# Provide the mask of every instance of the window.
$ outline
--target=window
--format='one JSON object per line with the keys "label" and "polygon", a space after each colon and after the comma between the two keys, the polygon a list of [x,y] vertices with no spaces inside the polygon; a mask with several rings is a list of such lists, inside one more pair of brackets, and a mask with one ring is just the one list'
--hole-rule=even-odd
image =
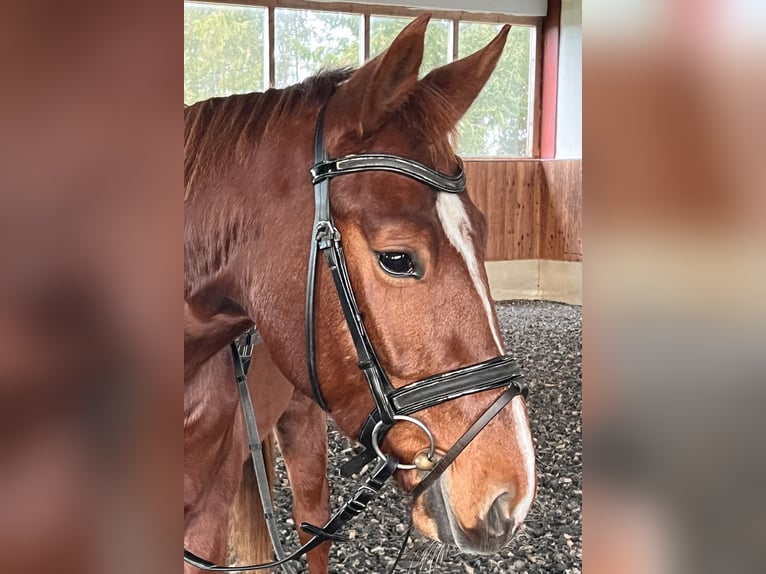
{"label": "window", "polygon": [[[532,129],[534,116],[533,97],[535,45],[535,29],[531,27],[513,26],[511,30],[503,53],[493,74],[472,106],[461,121],[458,130],[458,148],[460,153],[467,156],[532,156]],[[459,22],[459,58],[467,56],[487,45],[501,29],[501,25],[467,22]]]}
{"label": "window", "polygon": [[268,76],[266,69],[268,47],[266,42],[267,8],[191,2],[184,2],[184,101],[188,104],[207,98],[261,90],[268,88]]}
{"label": "window", "polygon": [[361,34],[363,27],[363,16],[334,12],[323,12],[312,10],[298,10],[277,8],[274,13],[275,25],[275,87],[284,87],[297,83],[323,69],[329,69],[350,66],[358,66],[364,61]]}
{"label": "window", "polygon": [[[431,19],[426,34],[424,56],[420,72],[422,76],[434,68],[447,64],[452,60],[452,49],[453,43],[451,22],[447,20]],[[398,34],[412,19],[371,15],[370,20],[370,56],[373,57],[383,52]]]}
{"label": "window", "polygon": [[[358,13],[339,12],[309,3],[313,9],[303,9],[307,2],[296,3],[301,9],[290,8],[290,0],[279,3],[287,6],[274,7],[273,1],[248,0],[248,6],[209,2],[184,2],[184,101],[188,104],[210,97],[264,90],[270,86],[287,87],[323,69],[361,65],[367,53],[371,58],[382,52],[412,18],[395,7],[357,5]],[[458,153],[468,157],[529,157],[533,155],[537,53],[537,20],[528,19],[521,24],[514,22],[503,54],[492,77],[458,127]],[[482,48],[497,34],[502,25],[464,12],[440,12],[430,23],[426,34],[425,49],[421,75]],[[364,33],[369,23],[369,35]]]}

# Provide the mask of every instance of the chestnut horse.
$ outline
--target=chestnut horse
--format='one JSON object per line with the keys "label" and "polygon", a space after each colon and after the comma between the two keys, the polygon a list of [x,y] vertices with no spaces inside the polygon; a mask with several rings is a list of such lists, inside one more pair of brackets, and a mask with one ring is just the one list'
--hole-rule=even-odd
{"label": "chestnut horse", "polygon": [[[313,163],[313,133],[320,111],[324,108],[324,143],[331,157],[370,152],[391,153],[411,159],[446,174],[459,170],[452,144],[456,124],[483,88],[504,48],[509,26],[481,51],[437,69],[418,80],[428,16],[422,16],[406,27],[385,52],[355,71],[326,72],[286,89],[206,100],[185,109],[185,547],[215,563],[225,563],[230,542],[240,563],[271,559],[264,528],[250,534],[257,505],[228,343],[254,322],[264,342],[255,351],[249,379],[262,438],[274,431],[287,467],[293,493],[295,522],[325,523],[330,513],[326,468],[327,446],[325,415],[314,400],[306,364],[303,300],[306,288],[306,263],[312,232],[314,201],[308,170]],[[378,171],[350,174],[332,183],[332,215],[342,236],[351,282],[369,337],[395,388],[434,374],[485,361],[505,354],[484,268],[485,218],[465,194],[441,193],[399,174]],[[413,524],[425,535],[473,553],[493,553],[508,543],[526,516],[536,489],[533,446],[523,397],[517,396],[483,429],[432,487],[412,502]],[[358,368],[355,350],[327,268],[318,269],[315,314],[317,373],[328,409],[339,429],[354,439],[374,405],[370,390]],[[424,409],[417,416],[433,433],[437,451],[443,455],[502,392],[496,389],[465,396]],[[381,447],[401,460],[411,461],[426,445],[423,433],[412,424],[397,424],[386,435]],[[311,574],[327,572],[327,542],[307,555]],[[405,492],[413,490],[423,476],[418,470],[398,470],[394,477]]]}

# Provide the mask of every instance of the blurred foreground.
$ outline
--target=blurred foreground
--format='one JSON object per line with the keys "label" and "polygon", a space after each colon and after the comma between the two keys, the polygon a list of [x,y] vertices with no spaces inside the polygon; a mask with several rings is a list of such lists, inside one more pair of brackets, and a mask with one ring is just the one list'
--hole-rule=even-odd
{"label": "blurred foreground", "polygon": [[[182,8],[146,2],[42,4],[16,1],[5,7],[0,27],[3,88],[0,109],[0,371],[0,553],[3,572],[171,572],[181,570],[182,518],[182,354],[180,297],[182,281]],[[762,407],[765,391],[766,272],[764,242],[766,95],[762,1],[607,2],[585,3],[585,399],[585,567],[589,573],[678,572],[752,572],[762,570]]]}
{"label": "blurred foreground", "polygon": [[764,63],[763,2],[584,2],[585,174],[585,318],[584,323],[585,567],[590,573],[687,572],[755,572],[763,569],[763,495],[759,492],[764,459],[762,407],[766,396],[766,230],[764,223],[766,200],[766,69]]}

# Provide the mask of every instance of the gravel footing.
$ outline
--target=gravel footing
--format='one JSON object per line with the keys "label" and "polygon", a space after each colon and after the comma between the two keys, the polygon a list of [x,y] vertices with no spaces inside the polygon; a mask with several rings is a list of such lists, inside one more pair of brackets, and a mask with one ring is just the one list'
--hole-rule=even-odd
{"label": "gravel footing", "polygon": [[[396,571],[446,574],[555,573],[580,574],[582,567],[582,523],[581,350],[582,346],[581,307],[541,301],[510,301],[497,304],[498,316],[508,350],[520,361],[529,389],[529,409],[537,460],[538,493],[525,525],[504,551],[492,556],[471,556],[414,534]],[[409,517],[408,499],[390,482],[365,513],[352,522],[348,533],[350,542],[333,544],[330,555],[330,572],[339,574],[388,573],[399,550]],[[331,428],[329,445],[331,454],[328,472],[331,478],[332,504],[334,510],[355,491],[358,481],[341,478],[337,469],[351,452],[352,442]],[[278,463],[275,494],[283,542],[288,549],[296,547],[298,540],[290,514],[291,503],[287,476],[281,458]]]}

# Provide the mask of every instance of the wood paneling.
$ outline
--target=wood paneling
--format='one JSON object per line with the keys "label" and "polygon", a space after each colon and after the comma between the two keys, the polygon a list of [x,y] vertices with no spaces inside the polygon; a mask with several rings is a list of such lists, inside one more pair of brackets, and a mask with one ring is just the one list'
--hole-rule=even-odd
{"label": "wood paneling", "polygon": [[544,176],[543,199],[541,207],[539,232],[540,242],[540,253],[539,258],[569,261],[582,261],[582,160],[554,160],[540,162]]}
{"label": "wood paneling", "polygon": [[582,191],[582,160],[468,160],[465,164],[470,196],[487,218],[488,227],[487,260],[546,259],[581,261],[582,227],[581,211]]}

